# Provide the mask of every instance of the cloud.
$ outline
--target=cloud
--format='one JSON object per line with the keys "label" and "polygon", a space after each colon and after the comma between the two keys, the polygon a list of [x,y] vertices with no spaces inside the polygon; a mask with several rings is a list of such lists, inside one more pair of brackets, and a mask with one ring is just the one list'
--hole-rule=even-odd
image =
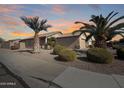
{"label": "cloud", "polygon": [[0,29],[2,25],[2,28],[7,29],[14,29],[18,27],[24,27],[25,26],[24,22],[20,20],[20,19],[16,17],[9,16],[5,15],[7,16],[0,16],[1,21],[0,22]]}
{"label": "cloud", "polygon": [[4,5],[0,5],[0,13],[8,13],[16,11],[16,7],[14,6]]}
{"label": "cloud", "polygon": [[19,31],[21,32],[17,31],[13,31],[15,32],[11,32],[12,37],[13,36],[26,37],[33,36],[33,33],[29,33],[23,32]]}
{"label": "cloud", "polygon": [[6,5],[8,4],[4,5],[5,4],[0,4],[0,13],[7,13],[18,12],[16,11],[24,6],[21,5]]}
{"label": "cloud", "polygon": [[65,13],[65,8],[61,5],[53,5],[52,10],[54,13],[63,14]]}
{"label": "cloud", "polygon": [[16,26],[14,27],[19,26],[24,26],[24,23],[19,22],[15,21],[8,21],[4,22],[4,23],[9,26],[9,24],[12,28],[13,27]]}
{"label": "cloud", "polygon": [[1,25],[0,27],[0,35],[2,35],[5,31],[5,30]]}
{"label": "cloud", "polygon": [[3,34],[3,31],[0,31],[0,35]]}
{"label": "cloud", "polygon": [[82,25],[80,24],[74,24],[75,21],[69,21],[62,19],[57,19],[59,20],[55,20],[49,21],[49,24],[52,24],[53,27],[48,29],[51,31],[62,31],[64,33],[70,33],[74,31],[79,29]]}
{"label": "cloud", "polygon": [[67,27],[68,25],[72,25],[73,23],[73,21],[68,21],[64,19],[57,19],[55,20],[51,20],[47,22],[50,24],[52,24],[53,27]]}
{"label": "cloud", "polygon": [[62,31],[64,32],[62,33],[72,33],[74,31],[79,29],[82,25],[78,24],[74,24],[70,26],[66,29]]}
{"label": "cloud", "polygon": [[97,11],[98,10],[100,9],[100,5],[96,4],[89,4],[87,5]]}

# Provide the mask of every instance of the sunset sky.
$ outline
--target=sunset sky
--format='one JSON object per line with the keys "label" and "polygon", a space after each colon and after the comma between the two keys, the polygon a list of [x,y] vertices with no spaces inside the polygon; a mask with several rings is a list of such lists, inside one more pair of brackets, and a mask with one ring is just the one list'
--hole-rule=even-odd
{"label": "sunset sky", "polygon": [[[79,25],[75,25],[74,23],[75,21],[79,21],[88,22],[92,14],[98,15],[102,13],[105,16],[109,13],[114,10],[115,11],[119,12],[119,14],[114,18],[124,15],[124,5],[82,5],[84,4],[76,5],[47,5],[43,4],[45,5],[0,5],[0,37],[4,38],[6,40],[24,38],[29,37],[33,35],[33,31],[25,25],[23,21],[19,18],[22,16],[38,16],[42,19],[46,19],[48,20],[48,24],[51,24],[52,26],[52,28],[49,28],[48,31],[61,31],[64,33],[69,33],[73,31],[78,29],[81,26]],[[115,37],[118,38],[120,37]]]}

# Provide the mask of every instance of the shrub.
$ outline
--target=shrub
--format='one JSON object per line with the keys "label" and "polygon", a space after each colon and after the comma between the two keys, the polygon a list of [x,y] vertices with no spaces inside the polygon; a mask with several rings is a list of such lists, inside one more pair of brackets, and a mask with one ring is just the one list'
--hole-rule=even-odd
{"label": "shrub", "polygon": [[123,58],[124,60],[124,48],[120,48],[118,49],[117,50],[117,54],[118,58],[122,58],[121,59]]}
{"label": "shrub", "polygon": [[114,58],[112,54],[108,51],[106,49],[100,48],[92,48],[88,50],[87,53],[87,58],[91,61],[99,63],[112,63]]}
{"label": "shrub", "polygon": [[53,37],[49,38],[48,37],[48,41],[47,44],[51,46],[51,48],[54,48],[56,44],[56,39]]}
{"label": "shrub", "polygon": [[60,59],[66,61],[74,61],[76,58],[76,53],[73,51],[68,49],[64,49],[60,51],[59,56]]}
{"label": "shrub", "polygon": [[118,49],[122,46],[117,45],[113,45],[112,48],[114,49]]}
{"label": "shrub", "polygon": [[65,47],[60,45],[56,45],[53,50],[53,53],[58,55],[59,54],[61,50],[65,49]]}
{"label": "shrub", "polygon": [[124,48],[124,45],[120,44],[116,45],[113,45],[113,49],[117,49]]}

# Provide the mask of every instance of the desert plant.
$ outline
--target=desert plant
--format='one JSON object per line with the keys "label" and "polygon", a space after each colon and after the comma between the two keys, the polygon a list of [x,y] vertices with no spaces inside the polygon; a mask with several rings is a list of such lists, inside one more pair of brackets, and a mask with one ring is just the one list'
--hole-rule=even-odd
{"label": "desert plant", "polygon": [[61,50],[65,49],[65,47],[60,45],[56,45],[53,50],[53,53],[57,55],[59,54]]}
{"label": "desert plant", "polygon": [[56,44],[56,39],[53,37],[49,38],[48,39],[48,43],[46,43],[52,47],[50,48],[54,48]]}
{"label": "desert plant", "polygon": [[115,49],[119,49],[121,47],[118,45],[112,45],[112,48]]}
{"label": "desert plant", "polygon": [[121,48],[117,49],[117,54],[118,58],[124,59],[124,48]]}
{"label": "desert plant", "polygon": [[59,59],[63,60],[64,61],[72,61],[76,60],[76,53],[73,51],[68,49],[64,49],[60,51],[59,55]]}
{"label": "desert plant", "polygon": [[[123,27],[124,29],[124,23],[123,21],[120,23],[117,22],[120,21],[124,19],[124,16],[119,17],[116,19],[111,21],[111,20],[114,16],[118,14],[118,12],[114,13],[114,11],[110,12],[112,13],[109,13],[105,18],[102,14],[97,16],[96,15],[92,15],[90,20],[89,21],[93,23],[88,24],[90,23],[78,22],[79,21],[75,22],[76,24],[80,23],[84,25],[78,30],[73,32],[73,34],[78,33],[76,32],[80,32],[80,34],[84,34],[86,37],[86,41],[89,41],[93,37],[95,40],[94,46],[97,47],[102,48],[106,48],[106,41],[107,41],[111,40],[114,36],[119,35],[123,36],[124,31]],[[89,35],[85,34],[88,33],[89,33]]]}
{"label": "desert plant", "polygon": [[40,49],[39,39],[38,35],[40,31],[47,31],[48,28],[52,26],[45,23],[48,21],[46,19],[40,20],[39,17],[35,16],[37,17],[24,17],[26,16],[22,17],[21,18],[27,26],[28,26],[35,32],[34,39],[34,46],[33,47],[34,51],[32,52],[37,53],[41,50]]}
{"label": "desert plant", "polygon": [[99,63],[112,63],[114,58],[112,54],[105,49],[101,48],[92,48],[87,51],[87,56],[88,60]]}

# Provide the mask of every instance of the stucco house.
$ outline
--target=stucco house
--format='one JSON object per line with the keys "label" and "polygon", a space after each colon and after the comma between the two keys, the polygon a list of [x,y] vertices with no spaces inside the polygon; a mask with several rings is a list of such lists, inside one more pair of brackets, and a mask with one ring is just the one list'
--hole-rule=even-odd
{"label": "stucco house", "polygon": [[[76,49],[81,49],[89,47],[87,46],[91,44],[91,41],[87,42],[85,42],[85,35],[81,35],[79,34],[73,35],[72,33],[68,34],[63,34],[60,32],[46,32],[48,33],[41,34],[39,35],[40,43],[41,48],[43,48],[45,44],[47,44],[48,37],[49,38],[54,37],[56,39],[56,43],[67,47],[69,48]],[[25,47],[28,48],[33,48],[33,37],[29,38],[28,38],[20,40],[20,43],[25,43]]]}
{"label": "stucco house", "polygon": [[80,49],[88,47],[87,46],[87,45],[83,36],[81,35],[77,35],[67,34],[69,35],[64,35],[56,38],[56,42],[61,45],[65,46],[69,48],[76,49]]}
{"label": "stucco house", "polygon": [[[62,35],[62,33],[57,31],[58,32],[49,32],[42,34],[39,35],[40,44],[41,48],[46,44],[47,44],[47,42],[48,38],[53,37],[57,38],[58,37]],[[21,43],[23,43],[23,47],[25,43],[25,48],[33,48],[34,37],[30,37],[30,38],[23,39],[19,41],[21,46]]]}
{"label": "stucco house", "polygon": [[16,45],[19,44],[20,39],[13,39],[15,40],[10,40],[2,42],[1,44],[1,48],[5,48],[10,49],[11,47]]}
{"label": "stucco house", "polygon": [[[85,42],[85,35],[81,35],[79,34],[73,35],[72,33],[68,34],[62,34],[62,33],[58,31],[56,32],[47,32],[43,34],[40,34],[39,36],[40,44],[41,48],[44,48],[45,44],[47,44],[48,38],[54,37],[56,39],[56,43],[72,49],[80,49],[87,48],[88,45],[90,45],[91,41],[87,42]],[[18,43],[20,48],[20,49],[25,48],[33,48],[34,37],[30,37],[28,38],[17,40],[10,40],[6,42],[2,45],[6,48],[11,48],[9,47],[13,46]]]}

